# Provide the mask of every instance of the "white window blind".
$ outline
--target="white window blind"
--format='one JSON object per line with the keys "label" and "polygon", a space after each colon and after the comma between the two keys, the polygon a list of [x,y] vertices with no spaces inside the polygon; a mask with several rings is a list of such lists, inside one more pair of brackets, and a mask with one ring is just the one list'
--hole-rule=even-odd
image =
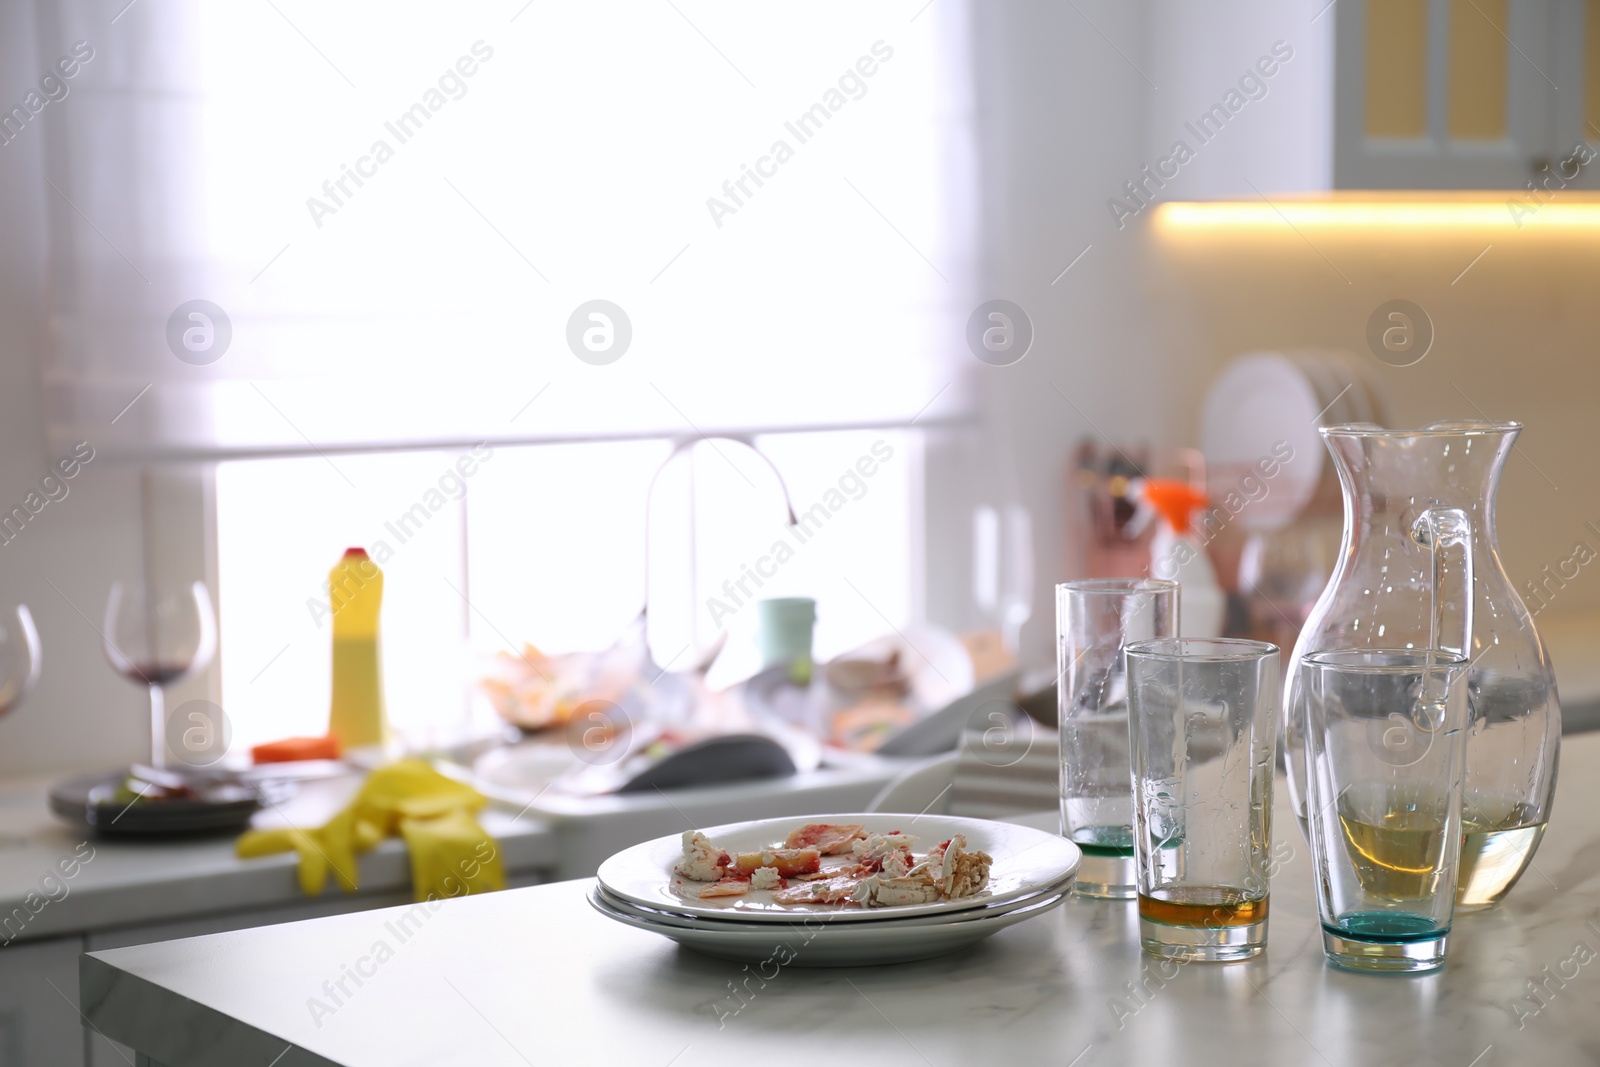
{"label": "white window blind", "polygon": [[[925,423],[963,410],[971,252],[965,9],[960,3],[747,4],[652,0],[483,4],[141,3],[127,7],[73,0],[41,11],[41,64],[86,41],[94,53],[42,120],[52,242],[54,350],[46,369],[52,434],[59,442],[89,438],[111,456],[226,456],[492,441],[688,435],[708,430]],[[579,359],[567,340],[574,311],[597,299],[623,309],[632,337],[615,362]],[[608,324],[579,316],[581,332]]]}

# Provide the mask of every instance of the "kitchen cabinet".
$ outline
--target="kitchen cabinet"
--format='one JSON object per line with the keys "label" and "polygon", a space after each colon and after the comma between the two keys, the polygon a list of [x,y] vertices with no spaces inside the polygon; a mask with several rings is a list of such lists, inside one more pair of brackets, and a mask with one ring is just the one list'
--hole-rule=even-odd
{"label": "kitchen cabinet", "polygon": [[1600,189],[1600,157],[1581,167],[1564,161],[1600,152],[1600,0],[1230,0],[1225,5],[1153,0],[1146,68],[1160,88],[1147,94],[1147,171],[1131,175],[1118,198],[1130,209],[1145,206],[1127,197],[1133,191],[1143,200],[1248,200],[1360,190],[1480,190],[1533,196],[1527,185],[1537,174],[1541,200],[1567,189]]}
{"label": "kitchen cabinet", "polygon": [[85,949],[83,940],[77,936],[26,943],[16,943],[0,948],[0,1067],[83,1067],[86,1061],[85,1028],[78,1010],[78,957]]}
{"label": "kitchen cabinet", "polygon": [[1584,166],[1600,142],[1600,3],[1595,0],[1341,0],[1334,6],[1333,185],[1339,189],[1526,189],[1530,180],[1550,190],[1600,187],[1600,166]]}

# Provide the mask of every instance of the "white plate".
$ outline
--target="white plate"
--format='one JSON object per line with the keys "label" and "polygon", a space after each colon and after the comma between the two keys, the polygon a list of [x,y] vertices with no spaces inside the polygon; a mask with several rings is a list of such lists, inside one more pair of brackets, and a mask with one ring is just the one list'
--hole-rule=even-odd
{"label": "white plate", "polygon": [[606,917],[636,928],[661,935],[697,952],[723,959],[781,967],[822,967],[879,965],[923,960],[962,950],[1011,925],[1048,912],[1062,903],[1068,894],[1064,892],[1037,899],[1029,905],[982,921],[954,921],[931,925],[907,925],[903,923],[826,923],[827,935],[792,924],[761,929],[732,929],[666,926],[608,905],[597,888],[587,897],[592,907]]}
{"label": "white plate", "polygon": [[1316,383],[1294,360],[1280,353],[1258,352],[1238,357],[1227,365],[1208,390],[1203,406],[1200,443],[1209,467],[1216,468],[1210,491],[1218,498],[1237,487],[1241,478],[1251,473],[1259,460],[1272,457],[1280,441],[1293,448],[1293,458],[1282,463],[1267,495],[1238,511],[1238,523],[1246,530],[1272,530],[1288,524],[1310,501],[1323,474],[1326,450],[1318,433],[1323,407],[1334,397],[1322,398]]}
{"label": "white plate", "polygon": [[[845,813],[760,820],[709,828],[704,831],[719,847],[731,852],[755,851],[781,844],[789,832],[809,822],[862,824],[869,833],[899,830],[917,838],[914,850],[918,855],[958,833],[965,836],[969,850],[983,850],[993,858],[986,890],[970,897],[934,903],[865,909],[848,905],[775,903],[770,891],[753,890],[744,896],[702,899],[694,895],[703,884],[684,879],[673,870],[682,857],[681,834],[648,841],[613,855],[600,866],[596,876],[609,893],[631,903],[681,915],[766,922],[796,922],[811,914],[831,914],[843,923],[960,911],[1034,895],[1074,875],[1082,857],[1076,846],[1058,835],[1008,823],[935,815]],[[837,863],[848,857],[827,857]]]}
{"label": "white plate", "polygon": [[[981,921],[1036,904],[1042,899],[1069,891],[1075,878],[1074,874],[1039,893],[979,908],[925,915],[893,915],[876,918],[874,925],[917,926],[945,924],[954,922]],[[660,925],[707,929],[762,931],[770,932],[784,925],[765,922],[747,922],[731,917],[708,918],[684,915],[641,906],[614,896],[597,884],[594,894],[608,907]],[[786,925],[813,930],[833,927],[831,920],[842,912],[836,911],[821,915],[796,917],[798,921]],[[857,929],[860,924],[849,924],[848,929]],[[842,923],[837,929],[847,928]]]}

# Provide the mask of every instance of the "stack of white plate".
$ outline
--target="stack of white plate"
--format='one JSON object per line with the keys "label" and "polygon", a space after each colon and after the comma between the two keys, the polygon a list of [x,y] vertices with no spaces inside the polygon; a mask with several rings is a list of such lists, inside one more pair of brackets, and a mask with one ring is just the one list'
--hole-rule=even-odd
{"label": "stack of white plate", "polygon": [[686,881],[673,870],[683,856],[679,834],[647,842],[614,855],[601,866],[589,901],[597,911],[616,921],[665,936],[688,948],[719,958],[784,966],[821,967],[897,963],[930,958],[961,950],[1007,927],[1058,907],[1069,891],[1082,857],[1076,846],[1057,835],[1013,824],[946,816],[879,813],[769,819],[709,828],[704,831],[719,848],[732,853],[780,847],[789,832],[806,823],[861,824],[869,834],[897,831],[915,836],[918,855],[960,833],[970,849],[987,852],[993,859],[987,886],[975,896],[926,904],[865,908],[852,904],[778,904],[769,892],[754,890],[742,896],[701,899],[696,894],[702,883]]}

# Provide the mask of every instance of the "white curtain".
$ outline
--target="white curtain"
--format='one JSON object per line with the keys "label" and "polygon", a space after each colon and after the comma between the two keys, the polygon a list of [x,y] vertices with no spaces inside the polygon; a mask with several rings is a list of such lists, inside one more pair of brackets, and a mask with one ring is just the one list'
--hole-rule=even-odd
{"label": "white curtain", "polygon": [[[822,425],[929,423],[967,410],[965,320],[974,304],[966,10],[961,0],[773,5],[641,0],[437,4],[68,0],[39,4],[41,74],[63,57],[93,51],[34,121],[45,139],[54,345],[46,373],[52,436],[125,456],[220,456],[478,440],[561,439]],[[632,327],[628,349],[612,363],[580,359],[568,345],[569,319],[593,299],[620,306]]]}

